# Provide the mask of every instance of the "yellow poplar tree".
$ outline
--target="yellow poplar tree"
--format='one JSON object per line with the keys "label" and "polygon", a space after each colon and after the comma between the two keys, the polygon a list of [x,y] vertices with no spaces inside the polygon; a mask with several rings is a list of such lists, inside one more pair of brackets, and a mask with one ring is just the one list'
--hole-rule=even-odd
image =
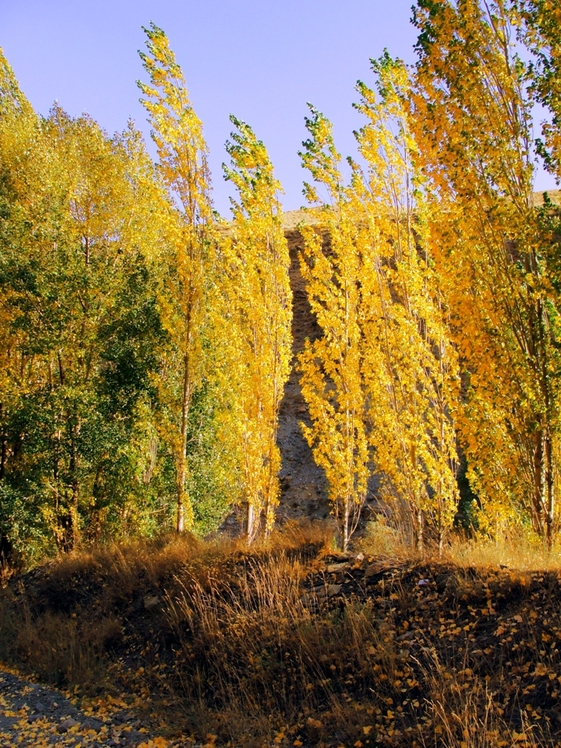
{"label": "yellow poplar tree", "polygon": [[[307,346],[300,360],[303,393],[314,425],[304,430],[318,463],[325,469],[336,514],[340,522],[344,547],[356,526],[366,494],[368,475],[374,468],[382,480],[380,495],[397,511],[422,550],[427,522],[441,550],[445,533],[452,525],[458,505],[456,431],[453,417],[459,382],[456,352],[450,342],[441,290],[430,254],[425,187],[415,162],[417,153],[405,106],[409,84],[406,67],[386,54],[373,66],[378,78],[378,94],[359,82],[360,103],[357,108],[368,122],[356,135],[363,168],[351,161],[352,177],[349,187],[343,187],[329,122],[318,112],[306,123],[313,137],[305,143],[304,163],[328,194],[318,214],[319,228],[305,228],[304,274],[311,305],[324,335]],[[306,186],[310,201],[319,201],[317,192]],[[321,235],[329,237],[327,249]]]}
{"label": "yellow poplar tree", "polygon": [[210,179],[207,161],[207,147],[203,136],[202,125],[191,104],[183,75],[163,31],[153,24],[146,30],[148,53],[140,55],[151,84],[138,83],[145,98],[141,100],[148,112],[158,153],[160,174],[178,208],[179,216],[169,213],[169,238],[173,251],[173,272],[167,278],[161,295],[167,329],[181,355],[182,381],[179,399],[179,427],[174,439],[177,480],[177,531],[192,527],[194,519],[192,503],[186,489],[188,475],[187,442],[189,413],[193,394],[203,377],[203,357],[201,346],[205,317],[204,296],[210,244],[212,240],[213,213],[210,197]]}
{"label": "yellow poplar tree", "polygon": [[368,398],[370,437],[376,469],[383,475],[386,499],[393,500],[412,529],[418,547],[422,550],[425,519],[436,533],[441,551],[445,531],[452,525],[458,504],[456,435],[453,418],[454,404],[458,394],[458,373],[456,355],[449,339],[439,282],[429,251],[428,214],[423,182],[416,165],[417,149],[411,133],[404,103],[409,86],[407,70],[401,62],[393,60],[386,54],[372,65],[378,77],[376,94],[363,83],[357,84],[362,101],[356,106],[368,123],[356,134],[360,154],[365,164],[364,172],[355,166],[352,185],[356,219],[361,227],[361,244],[366,270],[362,277],[364,374]]}
{"label": "yellow poplar tree", "polygon": [[485,507],[499,522],[503,516],[524,513],[531,518],[535,531],[551,546],[555,523],[556,466],[559,456],[559,296],[552,278],[550,239],[543,231],[532,198],[533,163],[529,99],[524,90],[526,69],[514,51],[514,34],[521,21],[515,9],[502,0],[484,4],[478,0],[419,0],[413,19],[419,29],[417,70],[411,122],[423,156],[423,166],[434,195],[431,247],[446,290],[454,332],[464,371],[465,408],[460,424],[469,467],[469,478]]}
{"label": "yellow poplar tree", "polygon": [[[304,143],[303,162],[317,182],[326,190],[327,200],[317,212],[317,225],[303,228],[304,250],[301,264],[311,308],[324,335],[312,343],[308,340],[299,358],[302,393],[307,404],[312,422],[312,427],[302,426],[304,435],[313,451],[317,464],[325,470],[333,510],[341,532],[341,544],[345,550],[358,523],[367,492],[370,455],[368,440],[366,391],[364,377],[363,356],[364,342],[361,324],[361,289],[365,268],[357,242],[358,226],[338,166],[340,158],[333,141],[331,123],[312,107],[312,117],[305,119],[311,138]],[[310,202],[316,203],[320,201],[316,190],[307,184],[305,191]],[[329,251],[324,251],[324,237],[328,237]]]}
{"label": "yellow poplar tree", "polygon": [[291,353],[292,297],[289,276],[290,260],[288,246],[282,227],[282,210],[277,196],[280,189],[265,147],[247,124],[230,117],[237,129],[225,147],[232,160],[231,168],[224,166],[226,178],[234,184],[238,192],[238,200],[232,200],[233,218],[229,234],[223,241],[224,276],[222,280],[225,325],[224,344],[230,348],[226,354],[227,367],[225,387],[233,390],[233,427],[239,436],[242,493],[247,503],[247,537],[251,542],[264,524],[266,533],[273,527],[275,509],[279,501],[278,475],[281,459],[276,441],[279,407],[290,371]]}

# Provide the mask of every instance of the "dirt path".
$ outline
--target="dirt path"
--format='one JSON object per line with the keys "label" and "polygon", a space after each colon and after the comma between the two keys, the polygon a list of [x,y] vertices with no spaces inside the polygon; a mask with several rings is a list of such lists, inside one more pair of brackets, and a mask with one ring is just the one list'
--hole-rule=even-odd
{"label": "dirt path", "polygon": [[13,674],[0,670],[0,748],[39,748],[45,746],[65,746],[69,747],[88,746],[95,748],[103,746],[134,746],[146,748],[168,747],[174,745],[163,738],[151,739],[146,729],[131,715],[123,711],[101,716],[88,714],[75,706],[56,689],[31,683]]}

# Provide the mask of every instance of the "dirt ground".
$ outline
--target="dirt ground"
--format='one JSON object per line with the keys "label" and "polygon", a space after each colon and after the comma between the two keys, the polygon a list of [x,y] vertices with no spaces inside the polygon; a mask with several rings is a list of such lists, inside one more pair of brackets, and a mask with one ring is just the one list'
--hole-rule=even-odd
{"label": "dirt ground", "polygon": [[[156,745],[137,719],[123,711],[93,716],[77,708],[56,689],[32,683],[11,673],[0,671],[0,748],[12,748],[21,746],[25,748],[38,748],[42,746],[63,746],[75,748],[83,746],[99,747]],[[166,747],[172,745],[166,741]]]}

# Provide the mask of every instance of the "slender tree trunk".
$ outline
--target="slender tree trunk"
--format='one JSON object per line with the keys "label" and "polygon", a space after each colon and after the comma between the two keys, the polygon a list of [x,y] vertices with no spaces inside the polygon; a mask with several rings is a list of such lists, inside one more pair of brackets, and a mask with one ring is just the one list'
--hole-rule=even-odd
{"label": "slender tree trunk", "polygon": [[439,498],[438,517],[437,521],[438,523],[438,548],[439,558],[441,558],[443,553],[444,536],[444,532],[442,516],[442,491]]}
{"label": "slender tree trunk", "polygon": [[70,463],[71,485],[70,525],[70,550],[74,550],[77,546],[79,541],[79,492],[78,467],[77,434],[79,428],[78,424],[71,426],[71,450]]}
{"label": "slender tree trunk", "polygon": [[248,501],[247,505],[246,528],[246,535],[248,544],[251,544],[255,538],[256,513],[254,507],[252,503]]}
{"label": "slender tree trunk", "polygon": [[57,356],[59,372],[60,383],[63,387],[65,383],[65,379],[64,370],[61,353],[60,349],[57,353]]}
{"label": "slender tree trunk", "polygon": [[416,549],[422,557],[424,553],[424,523],[423,514],[421,510],[415,510],[414,515],[415,537]]}
{"label": "slender tree trunk", "polygon": [[347,551],[349,540],[349,533],[350,511],[350,498],[347,496],[344,501],[343,533],[342,538],[342,547],[343,553]]}
{"label": "slender tree trunk", "polygon": [[543,429],[539,429],[535,436],[534,455],[534,490],[533,505],[535,521],[535,530],[542,539],[546,540],[546,534],[547,520],[545,515],[546,503],[545,460],[544,437],[544,433]]}
{"label": "slender tree trunk", "polygon": [[4,414],[4,407],[3,403],[0,403],[0,423],[1,433],[0,437],[1,441],[0,454],[0,479],[4,478],[5,472],[5,468],[7,457],[7,440],[6,435],[2,421]]}
{"label": "slender tree trunk", "polygon": [[553,456],[552,439],[549,433],[546,439],[545,447],[546,469],[546,489],[547,497],[546,520],[546,540],[548,551],[551,552],[553,544],[554,528],[555,492]]}
{"label": "slender tree trunk", "polygon": [[191,396],[190,368],[189,363],[189,355],[187,352],[184,358],[184,372],[182,394],[181,427],[180,436],[180,450],[178,464],[177,487],[177,505],[176,528],[178,533],[184,532],[186,519],[189,527],[192,526],[193,518],[193,514],[190,500],[185,487],[187,475],[187,440],[188,420]]}

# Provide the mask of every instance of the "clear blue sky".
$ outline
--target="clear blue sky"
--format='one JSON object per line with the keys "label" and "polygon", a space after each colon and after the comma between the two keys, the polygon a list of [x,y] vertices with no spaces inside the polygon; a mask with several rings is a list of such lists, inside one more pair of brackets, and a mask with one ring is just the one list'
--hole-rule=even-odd
{"label": "clear blue sky", "polygon": [[[210,151],[216,207],[227,216],[229,187],[222,179],[221,163],[225,160],[224,143],[232,129],[227,116],[231,113],[248,122],[266,144],[285,191],[284,208],[294,209],[302,206],[301,184],[304,176],[297,153],[306,134],[304,121],[309,100],[333,121],[338,149],[345,155],[355,153],[352,130],[360,126],[360,119],[351,106],[356,97],[353,86],[358,78],[372,81],[368,58],[378,57],[386,46],[391,54],[412,62],[415,31],[409,23],[411,0],[214,0],[0,0],[0,43],[25,93],[39,113],[46,114],[55,100],[73,116],[86,111],[109,132],[123,129],[129,116],[149,136],[135,81],[145,75],[136,51],[145,47],[142,27],[153,21],[165,30],[183,71],[195,109],[203,122]],[[536,186],[540,189],[553,188],[553,182],[540,174]]]}

